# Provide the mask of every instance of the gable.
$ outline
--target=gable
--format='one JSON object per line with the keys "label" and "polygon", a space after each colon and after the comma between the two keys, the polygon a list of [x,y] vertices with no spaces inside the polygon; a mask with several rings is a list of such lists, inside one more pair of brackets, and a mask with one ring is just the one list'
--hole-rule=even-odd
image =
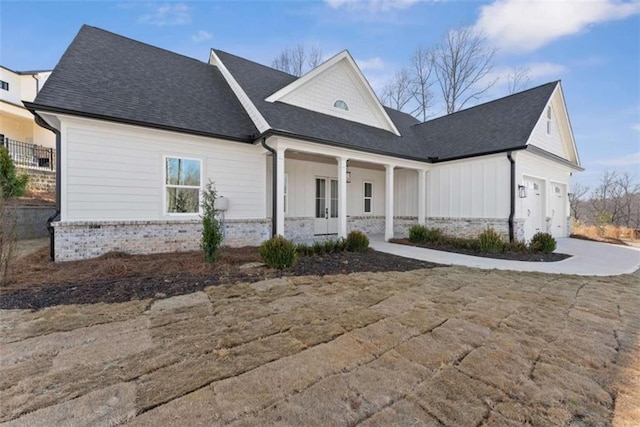
{"label": "gable", "polygon": [[[386,130],[399,135],[397,128],[382,106],[368,83],[349,54],[345,51],[337,55],[302,77],[268,97],[265,101],[272,102],[280,102],[347,120]],[[342,108],[337,107],[341,104]]]}
{"label": "gable", "polygon": [[[527,144],[535,146],[557,156],[567,160],[575,164],[579,164],[575,143],[573,136],[560,86],[558,85],[547,103],[534,128]],[[548,117],[548,110],[550,107],[550,121]]]}

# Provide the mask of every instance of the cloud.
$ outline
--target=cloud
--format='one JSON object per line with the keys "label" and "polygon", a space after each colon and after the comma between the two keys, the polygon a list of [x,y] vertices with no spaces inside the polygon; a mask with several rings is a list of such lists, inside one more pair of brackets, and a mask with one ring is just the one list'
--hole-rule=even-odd
{"label": "cloud", "polygon": [[548,62],[540,62],[538,63],[532,63],[525,66],[529,69],[529,75],[532,80],[550,77],[557,78],[568,71],[567,67],[561,64],[554,63]]}
{"label": "cloud", "polygon": [[325,0],[325,3],[334,9],[345,8],[352,10],[364,10],[375,13],[376,12],[385,12],[396,9],[406,9],[419,2],[419,0]]}
{"label": "cloud", "polygon": [[384,61],[379,57],[374,57],[366,60],[356,59],[357,64],[362,71],[369,70],[379,70],[384,68]]}
{"label": "cloud", "polygon": [[506,51],[525,52],[533,51],[560,38],[581,32],[594,25],[600,23],[627,18],[640,12],[640,3],[636,1],[602,0],[584,1],[550,1],[528,0],[495,0],[494,2],[480,8],[480,16],[475,26],[477,30],[481,31],[500,48]]}
{"label": "cloud", "polygon": [[199,30],[196,34],[192,36],[192,40],[197,43],[212,39],[213,35],[213,34],[205,30]]}
{"label": "cloud", "polygon": [[638,153],[633,153],[625,156],[614,158],[604,159],[593,162],[591,164],[608,166],[612,167],[631,166],[640,164],[640,152],[636,152]]}
{"label": "cloud", "polygon": [[165,3],[163,4],[151,4],[147,6],[153,10],[149,13],[145,14],[140,17],[138,21],[140,23],[158,26],[176,26],[189,24],[191,20],[190,8],[185,3]]}

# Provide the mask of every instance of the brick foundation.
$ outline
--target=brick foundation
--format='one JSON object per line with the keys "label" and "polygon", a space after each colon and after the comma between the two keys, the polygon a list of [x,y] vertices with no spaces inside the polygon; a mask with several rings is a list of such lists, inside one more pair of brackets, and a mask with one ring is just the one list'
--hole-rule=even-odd
{"label": "brick foundation", "polygon": [[[134,254],[145,254],[199,250],[202,228],[201,220],[191,221],[139,221],[57,222],[52,224],[55,230],[55,261],[67,261],[92,258],[114,250]],[[247,246],[255,246],[270,237],[270,220],[226,220],[224,227],[225,236],[223,244],[234,247]]]}
{"label": "brick foundation", "polygon": [[[475,238],[489,227],[492,228],[508,240],[509,232],[508,218],[454,218],[428,217],[426,226],[430,228],[438,228],[442,230],[445,235],[467,238]],[[516,240],[524,240],[524,219],[514,219],[514,236]]]}

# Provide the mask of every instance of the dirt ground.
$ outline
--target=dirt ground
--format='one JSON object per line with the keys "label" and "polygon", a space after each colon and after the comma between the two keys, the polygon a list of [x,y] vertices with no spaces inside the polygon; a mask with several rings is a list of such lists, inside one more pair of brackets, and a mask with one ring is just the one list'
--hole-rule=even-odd
{"label": "dirt ground", "polygon": [[542,426],[640,425],[640,275],[593,278],[476,270],[457,267],[396,272],[278,278],[252,283],[208,287],[190,294],[109,304],[61,305],[40,310],[0,310],[0,421],[9,426],[70,425],[251,425],[386,425],[509,426],[528,424]]}

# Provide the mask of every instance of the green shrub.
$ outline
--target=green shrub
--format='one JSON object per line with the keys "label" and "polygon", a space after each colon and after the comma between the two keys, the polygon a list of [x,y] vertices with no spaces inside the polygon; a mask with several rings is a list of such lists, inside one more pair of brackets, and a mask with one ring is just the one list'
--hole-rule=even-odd
{"label": "green shrub", "polygon": [[314,254],[319,255],[325,254],[324,253],[325,247],[322,241],[316,241],[311,245]]}
{"label": "green shrub", "polygon": [[530,252],[552,253],[557,247],[557,243],[555,239],[548,233],[538,232],[533,236],[529,245]]}
{"label": "green shrub", "polygon": [[223,239],[223,236],[220,222],[218,218],[218,212],[215,208],[215,204],[217,197],[217,192],[213,182],[209,181],[202,196],[202,216],[203,228],[201,242],[201,248],[203,249],[205,261],[211,263],[218,259],[218,251]]}
{"label": "green shrub", "polygon": [[302,243],[297,245],[296,246],[296,252],[298,256],[310,256],[314,255],[314,251],[312,246]]}
{"label": "green shrub", "polygon": [[505,246],[502,238],[500,234],[496,232],[493,228],[488,228],[478,236],[477,241],[477,247],[480,252],[491,253],[496,253],[503,252]]}
{"label": "green shrub", "polygon": [[369,240],[365,234],[359,231],[351,231],[347,236],[346,243],[345,247],[347,251],[352,252],[364,252],[368,250],[369,244]]}
{"label": "green shrub", "polygon": [[28,175],[25,174],[17,175],[14,163],[6,147],[0,147],[0,198],[7,199],[15,197],[21,197],[25,193],[28,180]]}
{"label": "green shrub", "polygon": [[421,243],[425,242],[426,238],[427,230],[425,226],[421,225],[415,225],[409,228],[409,240],[413,243]]}
{"label": "green shrub", "polygon": [[445,238],[441,229],[437,228],[427,228],[426,231],[425,238],[425,242],[438,242]]}
{"label": "green shrub", "polygon": [[278,235],[262,243],[260,247],[260,254],[265,264],[272,268],[282,269],[290,267],[294,264],[297,256],[296,251],[296,245],[283,237]]}
{"label": "green shrub", "polygon": [[471,250],[475,250],[477,246],[476,240],[463,238],[443,236],[439,240],[440,243],[444,245],[449,245],[453,247],[458,249]]}

